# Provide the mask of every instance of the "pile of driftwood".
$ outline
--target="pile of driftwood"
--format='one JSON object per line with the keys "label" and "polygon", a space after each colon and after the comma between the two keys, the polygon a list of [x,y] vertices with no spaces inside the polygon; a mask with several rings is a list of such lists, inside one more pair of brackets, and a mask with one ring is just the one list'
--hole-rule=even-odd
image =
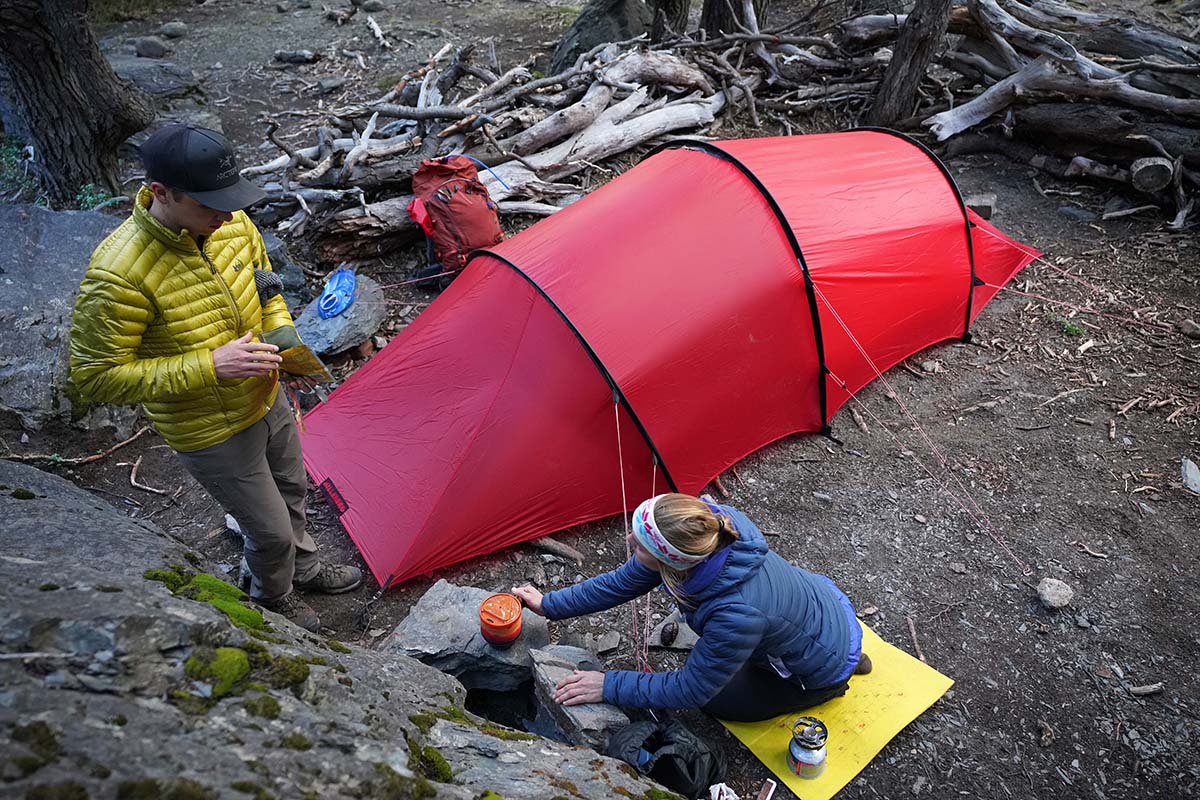
{"label": "pile of driftwood", "polygon": [[[493,57],[475,58],[476,46],[445,47],[376,100],[331,110],[308,148],[291,148],[269,133],[284,155],[243,172],[265,181],[281,229],[312,234],[319,255],[329,263],[374,257],[416,238],[417,229],[406,213],[412,174],[423,158],[465,152],[492,167],[479,175],[504,213],[548,215],[580,195],[580,186],[567,180],[623,153],[675,136],[701,135],[723,113],[735,113],[748,125],[791,132],[794,117],[832,108],[848,124],[870,106],[906,22],[905,15],[869,15],[822,27],[812,14],[771,31],[759,31],[751,0],[743,1],[740,31],[715,38],[667,33],[656,43],[640,39],[595,47],[558,75],[535,78],[528,63],[500,72]],[[946,154],[998,151],[1061,177],[1083,177],[1125,183],[1145,199],[1140,207],[1163,208],[1175,229],[1185,225],[1200,170],[1200,44],[1157,28],[1069,7],[1054,0],[973,0],[953,8],[911,107],[913,114],[892,126],[943,141]]]}

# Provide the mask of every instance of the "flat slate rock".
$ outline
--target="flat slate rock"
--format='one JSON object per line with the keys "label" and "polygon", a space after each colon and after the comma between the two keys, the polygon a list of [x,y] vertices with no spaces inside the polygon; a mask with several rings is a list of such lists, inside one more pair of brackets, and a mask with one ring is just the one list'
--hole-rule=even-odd
{"label": "flat slate rock", "polygon": [[380,642],[379,650],[410,656],[458,678],[466,688],[505,691],[517,689],[530,680],[532,665],[530,650],[546,646],[550,640],[546,620],[528,610],[523,611],[521,636],[507,649],[497,648],[486,641],[480,633],[479,606],[493,592],[473,587],[461,587],[440,579],[413,607],[408,617]]}
{"label": "flat slate rock", "polygon": [[560,681],[577,669],[602,671],[594,654],[581,648],[559,645],[553,645],[545,648],[531,651],[534,667],[534,689],[539,721],[549,719],[570,743],[603,751],[607,738],[607,731],[630,723],[628,716],[617,707],[606,703],[588,703],[572,706],[564,706],[553,699],[555,688]]}

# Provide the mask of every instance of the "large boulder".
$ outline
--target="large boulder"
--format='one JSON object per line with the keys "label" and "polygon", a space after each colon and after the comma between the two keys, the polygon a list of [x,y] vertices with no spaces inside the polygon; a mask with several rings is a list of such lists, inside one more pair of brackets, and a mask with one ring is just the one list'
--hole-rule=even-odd
{"label": "large boulder", "polygon": [[0,696],[0,795],[16,797],[431,797],[473,800],[489,790],[507,798],[553,798],[570,781],[572,798],[646,797],[654,785],[626,775],[619,763],[593,753],[495,725],[463,710],[464,687],[451,677],[404,656],[371,651],[314,636],[276,616],[251,609],[237,589],[207,574],[203,559],[150,524],[132,520],[64,480],[22,465],[0,461]]}
{"label": "large boulder", "polygon": [[306,283],[303,270],[294,260],[290,254],[286,243],[271,231],[263,230],[262,234],[272,268],[281,278],[284,288],[283,294],[289,310],[294,310],[307,303],[312,299]]}
{"label": "large boulder", "polygon": [[[73,408],[66,392],[69,329],[74,300],[93,249],[122,221],[117,217],[94,212],[57,212],[29,204],[0,205],[0,240],[6,244],[0,251],[0,283],[5,300],[0,306],[0,411],[14,413],[25,427],[37,429],[53,418],[69,418]],[[136,411],[118,412],[119,428],[127,428]]]}
{"label": "large boulder", "polygon": [[609,731],[630,724],[630,718],[617,707],[606,703],[588,703],[566,707],[552,699],[557,685],[576,670],[602,671],[594,654],[581,648],[561,645],[552,646],[532,651],[531,655],[534,663],[534,686],[539,718],[550,720],[571,744],[585,745],[600,750],[605,747]]}
{"label": "large boulder", "polygon": [[509,648],[498,648],[488,643],[480,633],[479,606],[492,593],[483,589],[457,586],[443,579],[439,581],[422,596],[406,618],[380,643],[379,649],[412,657],[455,676],[469,689],[483,689],[495,691],[513,691],[529,682],[532,676],[532,650],[546,646],[550,642],[546,620],[525,609],[522,613],[522,634]]}
{"label": "large boulder", "polygon": [[160,102],[168,99],[184,97],[201,92],[200,81],[193,71],[172,62],[144,58],[124,53],[108,53],[107,58],[117,76],[128,81]]}

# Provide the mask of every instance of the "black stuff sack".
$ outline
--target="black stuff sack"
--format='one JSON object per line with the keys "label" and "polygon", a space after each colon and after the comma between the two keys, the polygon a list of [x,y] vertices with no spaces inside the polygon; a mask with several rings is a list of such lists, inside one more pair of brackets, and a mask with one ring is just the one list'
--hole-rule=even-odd
{"label": "black stuff sack", "polygon": [[613,731],[609,736],[605,754],[623,761],[636,768],[639,773],[692,800],[708,797],[708,787],[724,781],[727,765],[725,756],[676,720],[659,723],[648,721],[636,722]]}

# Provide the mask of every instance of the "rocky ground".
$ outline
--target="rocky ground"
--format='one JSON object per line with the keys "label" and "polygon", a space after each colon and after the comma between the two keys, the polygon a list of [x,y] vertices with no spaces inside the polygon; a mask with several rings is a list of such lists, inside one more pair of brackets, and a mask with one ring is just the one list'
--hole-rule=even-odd
{"label": "rocky ground", "polygon": [[[1174,327],[1200,315],[1200,251],[1193,229],[1175,234],[1149,213],[1102,221],[1120,199],[1104,187],[1051,181],[1001,159],[974,157],[949,164],[964,192],[996,192],[995,225],[1046,252],[979,316],[973,344],[949,343],[918,355],[869,386],[834,419],[835,441],[796,436],[752,454],[713,487],[771,532],[774,549],[843,585],[868,625],[893,644],[916,653],[957,682],[953,690],[899,736],[842,792],[841,797],[1185,797],[1200,794],[1197,658],[1197,561],[1188,555],[1200,525],[1200,496],[1183,486],[1181,460],[1200,461],[1200,341]],[[364,29],[342,30],[294,0],[281,12],[271,3],[211,0],[103,30],[113,45],[177,17],[189,25],[170,57],[196,71],[227,131],[247,143],[263,138],[256,116],[270,108],[293,141],[307,141],[308,115],[367,92],[444,44],[494,34],[504,64],[549,48],[571,13],[551,3],[505,1],[388,4],[376,15],[396,47],[382,53]],[[585,525],[556,537],[586,555],[582,566],[523,546],[409,582],[370,604],[375,587],[316,604],[330,635],[368,648],[386,636],[438,579],[492,590],[530,581],[547,590],[614,567],[625,557],[619,519]],[[148,434],[107,458],[81,466],[37,462],[115,502],[132,517],[155,522],[220,565],[236,564],[238,543],[221,525],[221,512],[181,470],[160,440]],[[3,438],[17,452],[84,456],[113,444],[111,434],[75,434],[54,425],[26,434],[10,424]],[[605,656],[607,667],[630,667],[634,633],[625,609],[549,627],[552,639],[582,642],[616,630],[622,642]],[[686,722],[728,749],[733,787],[751,795],[770,773],[710,719],[685,713]],[[316,493],[310,509],[315,536],[331,556],[362,562]],[[401,288],[386,290],[395,307],[382,334],[400,329],[432,296]],[[402,252],[364,270],[386,285],[406,278],[419,262],[417,252]],[[1047,575],[1075,589],[1070,607],[1050,612],[1038,600],[1034,586]],[[921,431],[948,457],[963,488],[943,493],[925,471],[936,463]],[[300,47],[333,53],[315,67],[274,69],[270,53]],[[981,527],[959,505],[969,493],[991,523]],[[166,492],[160,495],[130,487],[130,468],[138,458],[140,480]],[[650,651],[656,670],[677,666],[679,655]],[[318,93],[322,76],[350,79],[331,95]],[[367,70],[337,53],[344,48],[367,53]],[[357,355],[336,365],[343,375],[362,360]],[[667,614],[663,598],[651,598],[651,614]],[[1131,690],[1161,682],[1162,690],[1146,695]]]}

